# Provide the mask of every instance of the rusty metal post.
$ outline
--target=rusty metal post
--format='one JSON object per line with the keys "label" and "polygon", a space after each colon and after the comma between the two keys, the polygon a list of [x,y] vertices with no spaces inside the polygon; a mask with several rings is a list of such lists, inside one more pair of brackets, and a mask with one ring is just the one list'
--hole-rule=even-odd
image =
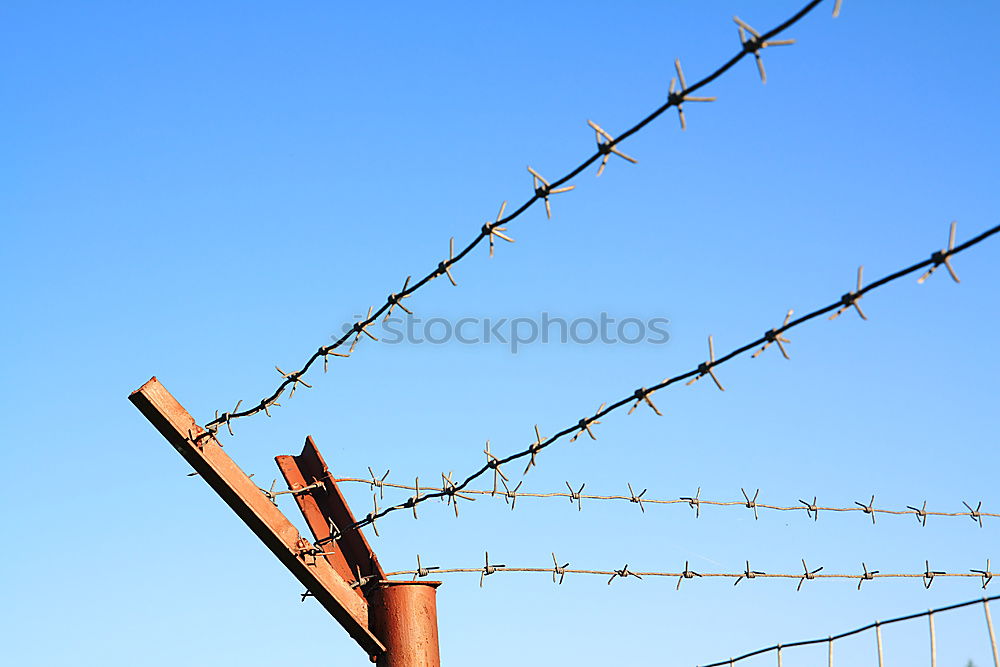
{"label": "rusty metal post", "polygon": [[436,589],[442,582],[390,581],[383,580],[374,585],[367,593],[369,601],[369,628],[386,645],[386,652],[379,657],[376,664],[380,667],[440,667],[436,602]]}

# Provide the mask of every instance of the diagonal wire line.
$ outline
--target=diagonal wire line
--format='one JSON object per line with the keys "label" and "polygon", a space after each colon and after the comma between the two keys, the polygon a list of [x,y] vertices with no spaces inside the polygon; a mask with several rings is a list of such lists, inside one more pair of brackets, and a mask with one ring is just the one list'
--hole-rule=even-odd
{"label": "diagonal wire line", "polygon": [[457,492],[465,490],[473,481],[505,464],[526,457],[531,457],[525,472],[532,466],[538,453],[566,436],[588,432],[589,426],[597,423],[600,418],[634,402],[631,411],[645,402],[657,413],[661,414],[650,398],[654,392],[681,381],[690,379],[689,383],[710,374],[718,382],[712,369],[758,347],[778,340],[784,332],[839,309],[831,318],[850,307],[855,307],[862,316],[857,301],[867,293],[927,267],[935,267],[945,263],[949,258],[982,242],[1000,231],[999,224],[959,245],[932,254],[930,258],[885,276],[862,288],[860,270],[857,290],[843,295],[839,300],[791,321],[787,319],[784,324],[767,332],[762,336],[718,358],[712,357],[709,362],[704,362],[694,369],[666,379],[652,386],[639,388],[631,395],[609,405],[605,404],[592,416],[583,418],[546,439],[541,438],[536,429],[537,440],[525,449],[503,458],[493,457],[478,470],[460,482],[452,484],[443,490],[412,497],[405,502],[370,513],[363,519],[355,523],[355,528],[359,528],[400,509],[409,508],[433,498],[453,498]]}
{"label": "diagonal wire line", "polygon": [[759,57],[758,51],[768,45],[767,40],[784,31],[799,21],[825,0],[811,0],[793,16],[769,31],[742,42],[741,50],[711,74],[687,87],[683,86],[683,74],[678,60],[676,65],[682,84],[681,90],[670,93],[666,102],[615,139],[602,130],[598,132],[598,150],[561,178],[550,182],[543,180],[529,167],[535,181],[535,193],[508,216],[503,217],[506,201],[494,223],[484,224],[478,235],[463,249],[455,254],[453,237],[448,258],[438,263],[437,267],[421,279],[411,285],[409,276],[400,292],[390,294],[378,309],[369,308],[368,315],[332,344],[319,347],[299,370],[287,373],[277,368],[283,378],[274,393],[247,409],[240,411],[241,400],[232,411],[218,414],[204,426],[206,433],[198,436],[215,435],[221,425],[225,425],[232,435],[231,421],[264,412],[270,417],[269,407],[274,406],[288,388],[290,397],[300,385],[309,386],[302,379],[317,361],[323,359],[325,371],[330,356],[344,357],[349,355],[335,352],[354,336],[350,354],[362,335],[375,339],[367,330],[378,318],[398,305],[405,309],[400,302],[437,277],[445,275],[456,285],[449,269],[464,258],[485,239],[489,239],[491,250],[494,235],[506,239],[503,226],[515,220],[535,204],[542,201],[548,211],[550,195],[570,189],[561,187],[597,161],[607,158],[611,152],[621,155],[615,147],[642,129],[671,108],[679,108],[686,101],[708,101],[710,98],[690,98],[691,94],[708,85],[748,56]]}
{"label": "diagonal wire line", "polygon": [[[908,506],[904,509],[893,509],[874,506],[874,496],[865,503],[856,500],[851,506],[831,506],[816,504],[816,499],[811,503],[801,499],[798,505],[775,505],[757,501],[757,495],[750,496],[744,491],[744,500],[723,501],[700,498],[700,492],[692,497],[659,498],[645,497],[644,492],[637,495],[633,492],[628,495],[614,494],[590,494],[574,491],[570,486],[570,491],[541,492],[511,491],[462,488],[461,493],[467,495],[488,496],[500,500],[515,496],[519,498],[565,498],[575,504],[581,501],[608,501],[644,505],[687,505],[695,508],[700,505],[780,511],[805,512],[811,517],[821,512],[860,512],[867,515],[915,516],[921,525],[926,525],[926,517],[969,518],[981,525],[984,517],[1000,518],[1000,513],[983,511],[981,502],[975,507],[963,501],[967,510],[954,512],[928,510],[925,505],[921,507]],[[369,485],[374,489],[388,488],[401,490],[431,492],[447,492],[449,487],[421,486],[388,481],[384,477],[380,479],[373,478],[347,477],[333,479],[337,483],[355,483]]]}
{"label": "diagonal wire line", "polygon": [[[785,649],[822,644],[829,644],[846,638],[873,630],[879,635],[878,651],[880,659],[882,651],[880,637],[880,629],[884,626],[926,617],[931,618],[936,614],[947,612],[980,604],[984,606],[987,624],[995,662],[997,661],[997,646],[992,621],[989,610],[989,602],[1000,600],[1000,595],[996,595],[954,604],[939,608],[875,622],[849,631],[823,638],[779,644],[750,652],[741,656],[706,665],[702,667],[727,667],[744,660],[776,651],[779,655],[779,665],[781,651]],[[930,625],[932,641],[934,636],[933,625]]]}

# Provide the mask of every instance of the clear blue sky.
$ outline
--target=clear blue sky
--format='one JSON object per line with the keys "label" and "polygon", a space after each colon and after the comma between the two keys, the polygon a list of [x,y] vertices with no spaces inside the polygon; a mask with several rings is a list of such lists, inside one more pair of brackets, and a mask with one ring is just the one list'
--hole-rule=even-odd
{"label": "clear blue sky", "polygon": [[[556,178],[593,151],[588,118],[617,133],[663,102],[676,56],[694,81],[737,52],[734,13],[765,30],[798,9],[802,0],[782,2],[329,4],[197,3],[6,3],[0,11],[0,209],[6,317],[0,340],[7,352],[2,393],[6,478],[0,662],[19,665],[364,664],[364,655],[316,603],[298,603],[299,586],[125,399],[154,373],[201,420],[272,391],[275,366],[294,368],[348,320],[442,259],[450,236],[466,243],[504,199],[519,203],[531,194],[526,164]],[[271,457],[295,451],[313,433],[337,475],[361,476],[369,465],[401,481],[478,468],[485,439],[504,454],[578,420],[599,405],[704,361],[707,334],[726,352],[779,323],[788,307],[804,313],[851,289],[858,263],[874,279],[942,247],[953,218],[963,240],[997,223],[1000,83],[995,46],[1000,10],[985,3],[876,3],[846,0],[839,20],[824,6],[788,33],[800,43],[764,52],[770,80],[764,87],[747,61],[706,90],[720,101],[688,108],[688,132],[666,115],[622,146],[639,164],[614,161],[599,180],[588,170],[574,192],[554,198],[552,222],[537,207],[509,227],[515,240],[489,259],[484,246],[454,269],[460,287],[437,280],[407,303],[422,316],[669,317],[671,341],[661,346],[534,345],[513,356],[499,346],[361,344],[357,353],[275,412],[238,423],[226,450],[267,485],[277,473]],[[790,363],[774,352],[723,366],[724,395],[704,381],[657,395],[663,418],[644,411],[605,418],[597,441],[555,446],[542,455],[521,490],[558,491],[567,479],[596,493],[621,493],[628,481],[656,497],[740,498],[739,487],[761,488],[761,501],[790,505],[805,497],[840,506],[871,497],[884,506],[961,511],[961,500],[1000,508],[996,454],[1000,241],[993,240],[955,259],[961,286],[940,274],[921,287],[909,278],[864,298],[868,323],[851,314],[793,331]],[[498,575],[480,590],[476,575],[452,575],[439,591],[442,656],[447,664],[695,664],[981,595],[976,580],[874,581],[858,592],[850,581],[730,583],[722,580],[614,582],[578,576],[555,588],[546,575]],[[798,571],[800,557],[830,572],[922,570],[964,571],[1000,561],[1000,522],[886,517],[873,527],[863,515],[763,514],[757,523],[746,509],[656,507],[519,500],[517,512],[484,498],[455,518],[444,505],[426,504],[419,523],[401,513],[383,521],[375,547],[389,570],[410,568],[418,551],[426,564],[474,568],[485,550],[507,565],[547,565],[552,551],[579,568],[735,570]],[[939,621],[939,664],[989,663],[981,610]],[[894,665],[925,660],[925,627],[922,622],[885,635]],[[367,486],[346,488],[360,515],[368,510]],[[804,665],[818,653],[786,654],[786,666]],[[875,649],[863,638],[856,648],[871,661]]]}

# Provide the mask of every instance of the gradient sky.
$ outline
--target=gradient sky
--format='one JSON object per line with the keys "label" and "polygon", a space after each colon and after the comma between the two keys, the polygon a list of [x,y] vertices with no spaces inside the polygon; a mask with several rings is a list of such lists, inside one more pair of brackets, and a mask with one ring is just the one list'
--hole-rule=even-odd
{"label": "gradient sky", "polygon": [[[0,10],[0,211],[7,324],[0,335],[7,357],[2,394],[6,473],[0,663],[22,665],[367,664],[365,656],[315,601],[299,602],[300,586],[125,399],[153,374],[200,420],[271,393],[279,379],[272,366],[296,368],[341,326],[446,256],[449,236],[465,245],[504,200],[519,204],[532,193],[526,163],[555,179],[594,150],[587,118],[618,134],[664,101],[676,56],[693,82],[739,49],[733,13],[766,30],[797,10],[801,2],[713,2],[677,3],[294,3],[5,3]],[[590,169],[553,202],[553,221],[537,206],[515,222],[493,260],[482,246],[454,269],[459,288],[438,279],[406,303],[423,317],[665,317],[671,321],[667,345],[529,345],[515,355],[496,345],[382,345],[367,341],[275,412],[237,422],[226,451],[266,486],[277,475],[272,456],[295,452],[312,433],[336,475],[364,476],[369,466],[402,482],[479,468],[485,439],[504,455],[577,421],[597,407],[704,361],[707,334],[726,352],[778,325],[789,307],[803,314],[848,292],[860,263],[870,280],[925,258],[944,244],[953,219],[962,241],[997,223],[1000,83],[995,44],[1000,8],[984,3],[846,1],[839,20],[822,6],[788,33],[798,45],[766,50],[767,86],[746,61],[704,91],[720,100],[687,108],[687,132],[668,113],[621,146],[640,164],[613,161],[599,180]],[[604,418],[597,442],[562,443],[543,452],[521,490],[556,491],[585,482],[587,492],[617,494],[630,483],[657,498],[741,499],[740,488],[761,489],[760,501],[793,506],[801,497],[845,507],[876,494],[876,506],[961,511],[963,500],[997,512],[1000,239],[956,257],[961,286],[939,273],[922,286],[909,277],[863,299],[869,318],[820,319],[792,332],[791,363],[772,350],[719,368],[725,394],[706,381],[657,394],[663,418],[644,410]],[[444,505],[425,504],[419,522],[403,512],[385,519],[373,545],[390,571],[423,564],[476,568],[487,550],[501,564],[545,567],[551,553],[584,569],[739,571],[798,572],[801,558],[827,572],[881,572],[964,571],[1000,561],[1000,522],[885,516],[874,526],[863,514],[762,513],[758,522],[746,508],[656,507],[523,499],[513,513],[498,499],[481,498],[456,517]],[[570,577],[558,588],[547,575],[494,575],[482,589],[472,574],[448,576],[438,595],[444,664],[705,664],[768,645],[833,634],[872,621],[980,596],[977,579],[939,580],[927,591],[915,580],[809,582],[796,594],[794,581],[675,581]],[[979,607],[938,619],[938,665],[989,664],[985,624]],[[890,665],[927,661],[925,621],[885,631]],[[837,649],[843,664],[874,664],[874,641],[868,635]],[[358,515],[371,507],[368,486],[344,485]],[[786,667],[824,659],[819,650],[784,654]]]}

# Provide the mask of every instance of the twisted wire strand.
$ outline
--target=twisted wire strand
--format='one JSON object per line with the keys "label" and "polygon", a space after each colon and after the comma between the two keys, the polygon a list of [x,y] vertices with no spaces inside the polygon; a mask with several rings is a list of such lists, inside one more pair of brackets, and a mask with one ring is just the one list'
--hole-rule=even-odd
{"label": "twisted wire strand", "polygon": [[[645,577],[685,578],[684,571],[649,571],[629,570],[629,573]],[[745,578],[745,572],[721,572],[717,573],[701,572],[695,574],[688,571],[691,577],[708,578],[725,578],[734,579]],[[504,566],[497,571],[517,573],[546,573],[550,574],[554,571],[552,567],[510,567]],[[559,573],[609,576],[621,571],[615,570],[599,570],[560,568]],[[859,580],[863,575],[859,574],[839,573],[824,574],[819,573],[809,576],[809,579],[842,579]],[[802,579],[803,573],[756,573],[753,578],[791,579],[796,580]],[[877,573],[870,579],[893,578],[904,578],[925,579],[924,573]],[[433,574],[482,573],[483,567],[471,568],[440,568],[433,570]],[[937,572],[934,577],[981,578],[981,575],[974,573],[957,573]],[[418,575],[418,570],[401,570],[386,573],[386,577],[396,577]]]}
{"label": "twisted wire strand", "polygon": [[[908,507],[904,509],[879,508],[873,505],[874,497],[866,504],[855,502],[853,506],[826,506],[799,500],[800,504],[787,506],[762,503],[747,496],[744,500],[722,501],[706,499],[698,496],[663,499],[645,497],[644,493],[628,495],[602,495],[568,491],[538,492],[473,489],[461,489],[461,494],[491,497],[500,500],[515,496],[519,498],[565,498],[574,503],[582,500],[624,502],[643,505],[687,505],[693,507],[700,505],[781,511],[805,512],[810,515],[820,512],[860,512],[867,515],[915,516],[919,522],[925,523],[926,517],[960,517],[969,518],[983,526],[981,519],[985,517],[1000,518],[1000,513],[981,510],[982,502],[975,509],[966,503],[967,511],[950,512],[930,510],[925,507]],[[449,487],[419,486],[373,478],[343,477],[332,480],[338,483],[364,484],[376,488],[386,488],[410,491],[433,492],[448,492]]]}
{"label": "twisted wire strand", "polygon": [[[383,304],[376,309],[369,308],[368,315],[333,343],[318,348],[299,370],[287,373],[276,367],[283,379],[272,394],[251,407],[240,411],[241,400],[232,411],[219,413],[203,427],[206,432],[214,436],[220,426],[225,425],[232,435],[231,421],[264,412],[270,417],[269,408],[275,405],[287,388],[292,396],[299,385],[311,387],[301,379],[319,359],[323,359],[325,372],[329,356],[349,356],[335,351],[354,337],[349,354],[363,334],[370,338],[376,339],[367,329],[381,316],[398,305],[405,310],[401,302],[438,276],[446,275],[456,285],[449,269],[464,258],[488,236],[491,243],[495,234],[503,237],[503,226],[513,221],[541,200],[548,210],[548,197],[560,191],[562,186],[580,174],[588,167],[612,153],[621,154],[614,148],[672,108],[679,108],[691,94],[708,85],[745,58],[752,55],[759,60],[759,50],[769,45],[767,41],[798,22],[825,0],[812,0],[791,17],[771,30],[750,39],[741,36],[741,50],[711,74],[687,87],[682,86],[678,92],[670,91],[667,102],[615,138],[600,130],[597,151],[561,178],[548,183],[528,167],[535,179],[535,193],[510,214],[503,218],[506,201],[495,222],[484,224],[478,235],[463,249],[455,254],[453,237],[448,259],[440,261],[436,268],[411,285],[409,276],[399,292],[389,294]],[[683,76],[677,63],[678,73],[683,83]],[[699,98],[686,101],[706,101]]]}
{"label": "twisted wire strand", "polygon": [[[822,644],[832,644],[837,641],[873,630],[879,633],[882,626],[923,618],[933,618],[933,615],[982,604],[986,615],[987,626],[995,663],[999,661],[996,641],[988,603],[1000,599],[1000,595],[990,596],[885,620],[878,621],[846,632],[822,638],[778,644],[769,647],[756,650],[740,656],[702,666],[703,667],[729,667],[738,662],[754,657],[773,652],[780,652],[785,649]],[[934,627],[930,624],[932,655],[934,651]],[[880,659],[882,653],[881,640],[878,645]],[[829,664],[833,665],[832,656]]]}
{"label": "twisted wire strand", "polygon": [[655,571],[633,570],[626,564],[623,568],[607,570],[570,568],[568,563],[560,566],[554,552],[552,556],[554,565],[547,567],[521,567],[490,563],[487,551],[486,565],[477,567],[460,567],[456,568],[426,567],[388,572],[385,577],[396,577],[411,576],[415,579],[438,574],[479,574],[487,576],[500,572],[517,573],[541,573],[553,575],[554,580],[571,574],[592,575],[609,577],[609,584],[616,578],[677,578],[677,589],[685,579],[706,578],[735,579],[734,585],[748,579],[790,579],[799,581],[797,590],[801,589],[804,582],[821,579],[840,579],[857,581],[859,590],[864,582],[879,579],[921,579],[928,590],[936,578],[979,579],[984,590],[995,575],[989,568],[989,562],[984,570],[974,569],[964,572],[934,571],[925,560],[925,570],[918,572],[883,572],[879,570],[869,570],[864,562],[862,573],[825,573],[823,567],[812,568],[803,560],[803,570],[799,572],[767,572],[752,570],[748,560],[745,571],[738,572],[697,572],[691,569],[689,562],[685,562],[683,571]]}
{"label": "twisted wire strand", "polygon": [[787,317],[784,324],[768,331],[762,336],[718,358],[714,358],[714,349],[710,340],[710,361],[701,363],[693,369],[665,379],[654,385],[637,389],[634,393],[611,404],[604,404],[591,416],[583,418],[547,438],[541,438],[536,425],[536,441],[525,449],[502,458],[493,456],[483,466],[460,482],[452,483],[443,490],[412,497],[405,502],[375,511],[355,523],[354,528],[363,527],[393,512],[436,498],[453,498],[457,492],[464,492],[473,481],[505,464],[531,456],[525,474],[533,465],[537,454],[554,443],[570,435],[587,433],[596,440],[589,427],[603,417],[632,403],[631,411],[645,403],[657,414],[661,414],[650,398],[653,393],[684,380],[691,382],[708,375],[722,388],[714,374],[713,369],[760,346],[779,340],[785,332],[834,311],[834,317],[845,309],[858,306],[857,301],[867,293],[928,267],[935,268],[953,256],[979,244],[1000,231],[999,224],[959,245],[944,251],[936,251],[929,258],[885,276],[866,286],[861,287],[860,272],[857,289],[844,295],[832,303],[793,320]]}

